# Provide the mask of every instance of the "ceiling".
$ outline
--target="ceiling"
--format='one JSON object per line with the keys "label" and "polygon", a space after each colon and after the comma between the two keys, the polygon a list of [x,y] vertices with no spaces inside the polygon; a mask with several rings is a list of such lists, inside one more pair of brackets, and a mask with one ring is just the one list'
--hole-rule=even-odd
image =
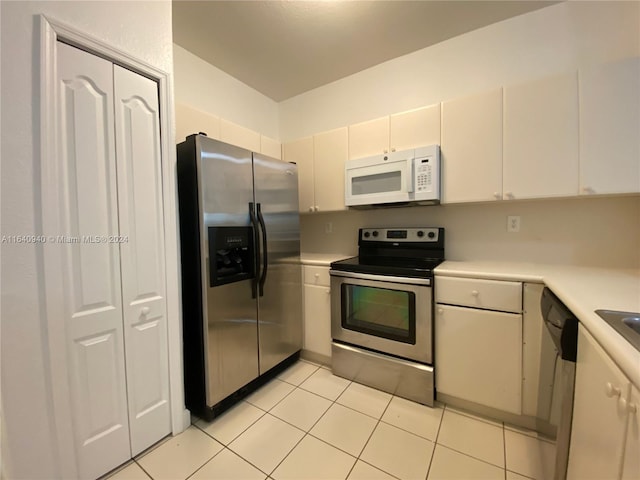
{"label": "ceiling", "polygon": [[552,1],[483,1],[479,0],[415,1],[339,1],[238,1],[191,1],[173,0],[173,38],[175,43],[278,102],[339,79],[391,59],[502,20],[557,3]]}

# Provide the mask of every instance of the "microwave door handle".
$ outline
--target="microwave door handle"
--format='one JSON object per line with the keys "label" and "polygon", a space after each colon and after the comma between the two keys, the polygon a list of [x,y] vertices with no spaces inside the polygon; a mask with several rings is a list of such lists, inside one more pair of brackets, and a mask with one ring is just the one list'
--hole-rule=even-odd
{"label": "microwave door handle", "polygon": [[414,189],[414,159],[410,157],[406,160],[407,164],[406,173],[407,171],[406,180],[406,187],[407,193],[413,193]]}

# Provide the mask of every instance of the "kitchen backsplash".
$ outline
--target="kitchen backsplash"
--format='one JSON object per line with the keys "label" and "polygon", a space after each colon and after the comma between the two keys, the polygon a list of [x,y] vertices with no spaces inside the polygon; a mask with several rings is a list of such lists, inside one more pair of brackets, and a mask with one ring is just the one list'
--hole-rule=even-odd
{"label": "kitchen backsplash", "polygon": [[[301,216],[302,253],[335,253],[357,255],[357,232],[360,227],[384,226],[389,227],[432,226],[446,228],[446,257],[450,260],[499,260],[621,268],[640,268],[640,196],[623,197],[560,199],[521,201],[365,210],[353,210],[337,212],[305,214]],[[507,215],[521,217],[520,232],[507,233]]]}

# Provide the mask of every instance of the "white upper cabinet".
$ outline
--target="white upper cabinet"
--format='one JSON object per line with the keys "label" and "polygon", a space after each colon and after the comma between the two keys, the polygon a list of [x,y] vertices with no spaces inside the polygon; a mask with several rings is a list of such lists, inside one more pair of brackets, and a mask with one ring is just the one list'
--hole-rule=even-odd
{"label": "white upper cabinet", "polygon": [[201,132],[206,134],[209,138],[220,139],[220,119],[217,117],[196,109],[184,104],[176,103],[175,120],[176,118],[176,137],[175,139],[177,143],[184,141],[187,136]]}
{"label": "white upper cabinet", "polygon": [[349,159],[353,159],[386,153],[389,151],[389,117],[385,116],[374,120],[348,126],[348,155]]}
{"label": "white upper cabinet", "polygon": [[578,195],[578,104],[577,73],[559,75],[505,88],[504,101],[504,131],[503,198],[510,199],[573,196]]}
{"label": "white upper cabinet", "polygon": [[345,205],[344,178],[344,166],[348,153],[348,129],[344,127],[315,135],[313,139],[314,147],[314,154],[313,158],[314,166],[314,211],[334,211],[346,209]]}
{"label": "white upper cabinet", "polygon": [[313,212],[315,207],[314,188],[314,164],[313,160],[314,150],[314,146],[313,137],[307,137],[283,144],[283,156],[285,161],[290,162],[295,162],[298,167],[298,184],[299,206],[300,212]]}
{"label": "white upper cabinet", "polygon": [[635,57],[612,63],[602,65],[579,71],[580,139],[580,194],[602,194],[640,192],[640,58]]}
{"label": "white upper cabinet", "polygon": [[389,151],[400,151],[427,145],[440,144],[441,134],[440,104],[434,105],[410,111],[392,115],[390,116],[389,131]]}
{"label": "white upper cabinet", "polygon": [[442,103],[442,142],[441,147],[442,165],[443,203],[455,203],[498,200],[502,198],[503,93],[500,89]]}
{"label": "white upper cabinet", "polygon": [[249,129],[223,119],[220,120],[220,140],[224,142],[256,152],[261,152],[261,141],[260,134]]}
{"label": "white upper cabinet", "polygon": [[348,126],[348,159],[354,159],[408,149],[433,144],[440,144],[440,104],[430,106]]}
{"label": "white upper cabinet", "polygon": [[282,159],[282,150],[280,142],[276,140],[270,138],[260,134],[260,153],[268,156],[272,158]]}

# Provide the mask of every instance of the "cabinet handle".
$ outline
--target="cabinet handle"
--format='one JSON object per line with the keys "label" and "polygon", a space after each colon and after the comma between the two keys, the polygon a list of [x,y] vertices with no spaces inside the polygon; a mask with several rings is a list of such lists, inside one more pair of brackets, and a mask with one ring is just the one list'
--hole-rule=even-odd
{"label": "cabinet handle", "polygon": [[477,297],[479,296],[479,292],[477,290],[473,290],[471,293],[472,296]]}
{"label": "cabinet handle", "polygon": [[608,382],[606,383],[606,387],[605,389],[607,397],[613,397],[615,396],[620,397],[621,393],[621,388],[614,386],[612,383]]}
{"label": "cabinet handle", "polygon": [[592,187],[586,186],[582,188],[583,195],[584,194],[594,194],[595,192],[595,191]]}
{"label": "cabinet handle", "polygon": [[314,209],[317,213],[319,211],[319,207],[317,206],[315,206]]}
{"label": "cabinet handle", "polygon": [[439,314],[443,314],[444,310],[442,308],[438,308],[437,311]]}
{"label": "cabinet handle", "polygon": [[331,292],[330,288],[329,290],[328,288],[326,291],[327,294],[330,294]]}
{"label": "cabinet handle", "polygon": [[627,404],[627,411],[631,414],[636,414],[637,412],[637,406],[635,403],[631,403],[631,402]]}
{"label": "cabinet handle", "polygon": [[502,196],[499,192],[494,192],[494,194],[493,195],[495,199],[499,200],[503,197]]}
{"label": "cabinet handle", "polygon": [[513,199],[514,197],[513,193],[511,192],[505,192],[504,197],[506,199]]}
{"label": "cabinet handle", "polygon": [[314,211],[314,207],[312,206],[309,207],[309,212],[313,212]]}
{"label": "cabinet handle", "polygon": [[391,152],[395,152],[396,150],[395,146],[394,148],[391,148]]}
{"label": "cabinet handle", "polygon": [[316,273],[314,274],[315,278],[319,278],[320,274],[319,276],[319,273]]}
{"label": "cabinet handle", "polygon": [[143,316],[147,316],[150,312],[150,308],[148,307],[143,307],[141,310],[141,315]]}
{"label": "cabinet handle", "polygon": [[385,148],[383,151],[384,154],[387,154],[388,152],[387,148],[386,150]]}

